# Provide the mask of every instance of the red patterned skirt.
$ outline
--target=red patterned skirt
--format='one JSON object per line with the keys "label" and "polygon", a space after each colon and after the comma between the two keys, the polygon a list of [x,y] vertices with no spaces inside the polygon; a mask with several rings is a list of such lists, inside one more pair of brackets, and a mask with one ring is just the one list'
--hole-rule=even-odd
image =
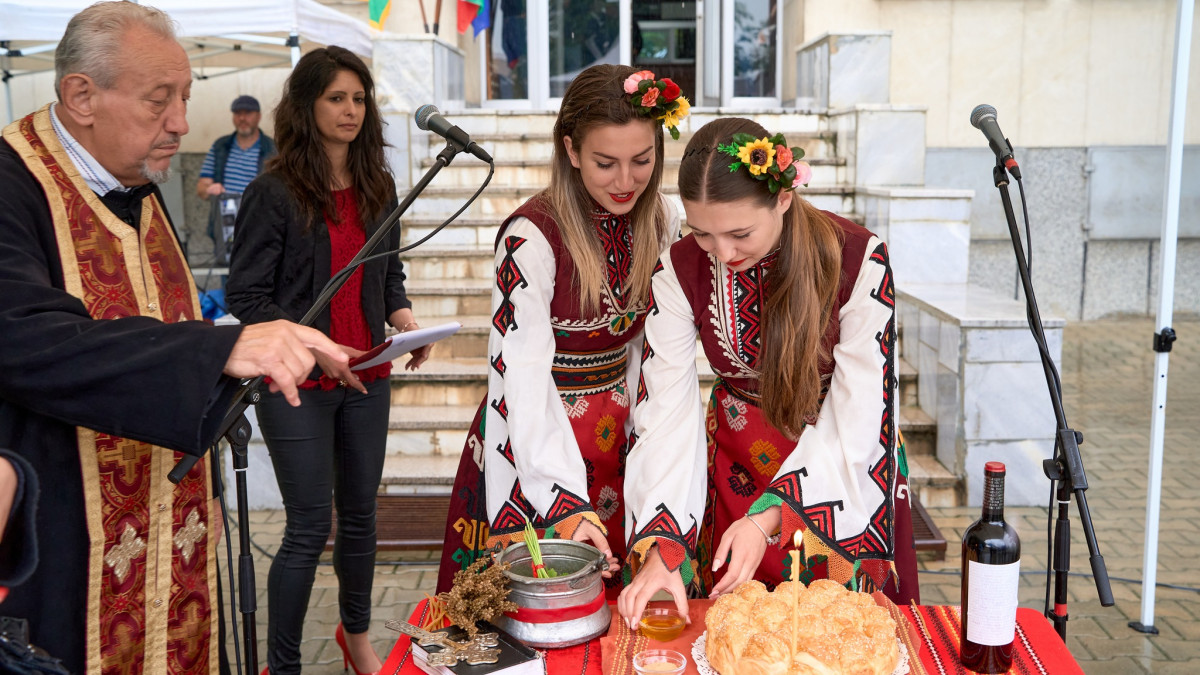
{"label": "red patterned skirt", "polygon": [[[768,423],[757,401],[719,379],[714,386],[706,417],[708,453],[708,488],[705,513],[697,550],[698,573],[689,592],[695,597],[706,597],[725,572],[725,567],[714,574],[712,570],[714,552],[722,536],[732,523],[743,517],[769,484],[795,446],[794,442]],[[900,456],[897,493],[906,496],[896,500],[895,558],[901,588],[893,582],[888,582],[883,591],[898,604],[908,604],[910,599],[919,599],[915,551],[913,543],[905,464],[899,447]],[[754,577],[772,589],[790,576],[792,547],[768,546]],[[827,560],[824,555],[806,556],[801,548],[801,580],[807,583],[813,579],[828,578]]]}
{"label": "red patterned skirt", "polygon": [[[587,469],[587,486],[590,503],[607,530],[612,553],[620,561],[626,556],[626,540],[624,528],[623,479],[628,446],[625,425],[630,413],[630,401],[625,385],[622,359],[621,376],[602,386],[603,390],[581,393],[564,391],[564,382],[557,368],[554,374],[559,385],[560,395]],[[487,515],[484,475],[480,468],[484,445],[483,428],[487,399],[480,406],[470,427],[456,477],[446,526],[437,587],[438,592],[448,591],[452,584],[454,573],[465,568],[488,551],[490,527]],[[623,586],[620,572],[605,580],[608,598],[614,601]],[[529,518],[544,536],[538,514],[530,513]]]}

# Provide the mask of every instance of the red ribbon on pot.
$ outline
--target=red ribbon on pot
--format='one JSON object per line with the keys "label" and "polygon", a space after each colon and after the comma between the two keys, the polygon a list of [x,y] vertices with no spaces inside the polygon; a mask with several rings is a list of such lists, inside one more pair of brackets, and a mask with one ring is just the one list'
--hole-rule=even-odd
{"label": "red ribbon on pot", "polygon": [[536,624],[562,622],[580,618],[591,615],[606,603],[605,593],[600,593],[591,601],[584,604],[568,607],[548,609],[520,608],[515,612],[505,612],[506,616],[516,621]]}

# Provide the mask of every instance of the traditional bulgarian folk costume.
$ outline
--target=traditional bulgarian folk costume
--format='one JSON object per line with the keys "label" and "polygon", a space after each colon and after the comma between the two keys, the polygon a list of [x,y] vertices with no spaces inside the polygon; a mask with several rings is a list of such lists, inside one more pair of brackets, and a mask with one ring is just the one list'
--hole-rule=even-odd
{"label": "traditional bulgarian folk costume", "polygon": [[214,437],[230,396],[220,394],[221,370],[239,333],[202,324],[196,289],[156,188],[147,185],[135,227],[118,218],[86,184],[55,133],[48,106],[6,127],[0,145],[0,170],[11,192],[4,197],[0,314],[4,336],[0,442],[26,457],[40,475],[39,567],[28,583],[14,588],[0,613],[30,619],[33,641],[64,660],[73,673],[216,673],[218,660],[214,531],[209,505],[213,495],[208,464],[202,458],[177,486],[166,475],[182,455],[159,446],[166,445],[198,454]]}
{"label": "traditional bulgarian folk costume", "polygon": [[[736,273],[701,249],[690,235],[673,246],[655,276],[635,414],[636,454],[644,445],[668,465],[682,464],[699,448],[706,448],[708,493],[699,538],[695,580],[688,591],[704,598],[724,572],[712,573],[714,547],[734,520],[781,504],[784,523],[779,547],[769,547],[754,577],[773,587],[790,576],[794,532],[801,532],[800,579],[830,578],[864,590],[882,589],[899,602],[918,597],[904,458],[896,443],[894,287],[885,244],[862,227],[829,213],[843,238],[841,283],[824,343],[834,359],[823,368],[824,382],[819,416],[809,421],[798,440],[791,440],[767,422],[759,397],[759,362],[761,313],[777,252],[771,253],[750,269]],[[705,415],[700,404],[695,354],[697,336],[717,377]]]}
{"label": "traditional bulgarian folk costume", "polygon": [[[545,203],[536,197],[519,208],[502,225],[497,238],[489,352],[488,391],[469,430],[455,482],[437,590],[449,590],[455,574],[488,551],[521,540],[527,519],[543,534],[551,527],[556,538],[570,538],[584,518],[606,531],[613,555],[619,559],[625,556],[625,470],[632,384],[636,381],[645,308],[627,306],[625,288],[632,265],[632,233],[628,215],[615,216],[593,203],[592,224],[606,257],[607,288],[600,316],[584,316],[574,278],[574,262]],[[661,200],[668,217],[668,235],[662,249],[678,238],[679,220],[671,203]],[[607,581],[610,598],[614,598],[621,586],[615,577]]]}

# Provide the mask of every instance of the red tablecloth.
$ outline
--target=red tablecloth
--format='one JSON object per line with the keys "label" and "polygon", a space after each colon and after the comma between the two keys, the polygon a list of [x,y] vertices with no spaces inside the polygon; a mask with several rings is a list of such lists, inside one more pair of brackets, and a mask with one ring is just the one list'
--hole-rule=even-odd
{"label": "red tablecloth", "polygon": [[[1018,608],[1014,662],[1008,673],[1023,675],[1031,674],[1084,675],[1082,671],[1048,620],[1038,611],[1027,608]],[[919,649],[920,661],[929,674],[971,674],[958,662],[960,623],[959,606],[912,606],[900,608],[906,618],[916,627],[921,643]]]}
{"label": "red tablecloth", "polygon": [[[896,609],[896,613],[911,626],[906,642],[911,655],[916,652],[912,675],[970,674],[958,664],[959,621],[958,606],[914,606]],[[619,619],[613,606],[613,625],[607,636],[583,645],[547,651],[547,672],[553,675],[631,675],[633,671],[629,659],[648,644],[645,637],[629,631]],[[1017,675],[1084,675],[1048,621],[1035,610],[1020,607],[1017,614],[1017,642],[1014,663],[1009,673]],[[703,617],[711,603],[708,599],[689,602],[692,623],[679,637],[668,643],[653,642],[654,647],[675,649],[688,655],[689,661],[686,673],[696,675],[697,671],[690,658],[691,645],[704,630]],[[409,637],[400,634],[380,675],[415,675],[423,672],[412,663]],[[423,601],[409,618],[410,623],[421,625],[427,608]]]}

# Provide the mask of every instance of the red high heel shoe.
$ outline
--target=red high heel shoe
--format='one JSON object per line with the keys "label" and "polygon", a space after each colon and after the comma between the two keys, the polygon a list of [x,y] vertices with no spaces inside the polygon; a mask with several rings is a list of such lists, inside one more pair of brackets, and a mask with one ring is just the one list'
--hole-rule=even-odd
{"label": "red high heel shoe", "polygon": [[359,670],[350,655],[345,639],[343,626],[340,621],[335,631],[335,641],[343,652],[343,667],[345,672],[352,668],[356,675],[378,675],[378,672],[369,672],[365,673]]}

